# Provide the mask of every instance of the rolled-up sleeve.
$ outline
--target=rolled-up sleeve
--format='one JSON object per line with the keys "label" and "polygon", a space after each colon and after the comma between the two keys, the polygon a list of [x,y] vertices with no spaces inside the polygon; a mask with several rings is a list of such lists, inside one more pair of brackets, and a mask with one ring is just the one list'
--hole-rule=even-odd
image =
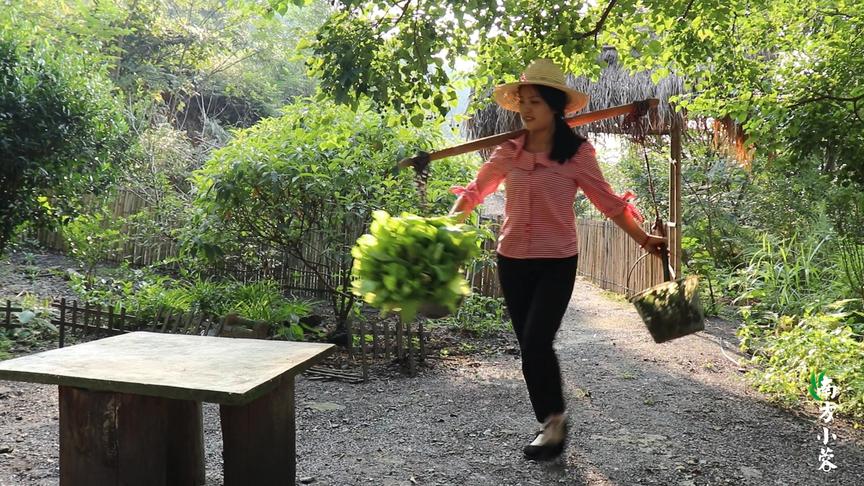
{"label": "rolled-up sleeve", "polygon": [[630,202],[636,195],[629,191],[621,195],[616,194],[604,177],[598,163],[594,147],[589,142],[584,142],[575,156],[578,167],[575,178],[577,183],[591,203],[607,218],[613,218],[625,212],[630,213],[633,218],[640,222],[644,219],[635,206]]}
{"label": "rolled-up sleeve", "polygon": [[509,170],[512,165],[512,159],[515,154],[515,148],[508,143],[497,146],[488,159],[480,168],[475,179],[466,186],[451,186],[451,192],[464,198],[466,202],[465,211],[470,212],[478,205],[482,203],[487,196],[495,192],[506,177]]}

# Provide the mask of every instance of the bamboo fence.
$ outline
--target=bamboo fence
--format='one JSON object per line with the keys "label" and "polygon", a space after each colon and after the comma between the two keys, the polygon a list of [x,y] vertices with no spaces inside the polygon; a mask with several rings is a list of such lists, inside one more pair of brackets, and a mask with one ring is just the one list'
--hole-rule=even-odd
{"label": "bamboo fence", "polygon": [[[661,263],[655,258],[644,258],[635,269],[628,287],[626,280],[627,273],[643,251],[624,232],[610,221],[579,218],[577,224],[580,252],[578,273],[602,288],[619,293],[638,292],[662,281]],[[262,246],[256,249],[257,255],[262,255],[261,264],[254,267],[246,266],[227,261],[213,268],[213,274],[233,277],[244,282],[273,279],[285,290],[318,297],[327,296],[327,287],[324,277],[336,281],[339,273],[323,275],[324,267],[314,270],[305,266],[301,260],[284,253],[275,253]],[[124,244],[108,260],[117,263],[127,261],[134,265],[146,266],[178,255],[178,243],[173,240],[148,234],[136,234],[132,226],[123,229],[127,237]],[[484,296],[499,297],[503,296],[498,281],[494,258],[488,256],[468,269],[467,278],[476,292]],[[113,215],[119,218],[134,214],[145,207],[145,201],[131,191],[121,190],[112,204]],[[339,268],[334,256],[322,258],[326,246],[322,235],[313,234],[303,252],[303,259],[310,261],[328,261],[331,269]],[[45,247],[60,251],[68,251],[65,240],[59,232],[39,230],[36,237]],[[366,230],[364,222],[345,224],[344,231],[345,242],[352,242]],[[484,249],[494,257],[495,239],[484,242]],[[496,230],[501,221],[499,217],[489,219]]]}

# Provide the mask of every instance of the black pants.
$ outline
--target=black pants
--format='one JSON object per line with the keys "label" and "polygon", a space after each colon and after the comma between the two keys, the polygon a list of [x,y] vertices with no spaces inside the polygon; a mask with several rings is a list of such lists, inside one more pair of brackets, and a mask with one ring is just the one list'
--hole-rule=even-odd
{"label": "black pants", "polygon": [[498,273],[505,300],[521,350],[523,373],[537,420],[543,423],[550,414],[561,413],[565,410],[559,364],[553,348],[553,343],[572,294],[577,268],[578,255],[566,258],[514,259],[498,254]]}

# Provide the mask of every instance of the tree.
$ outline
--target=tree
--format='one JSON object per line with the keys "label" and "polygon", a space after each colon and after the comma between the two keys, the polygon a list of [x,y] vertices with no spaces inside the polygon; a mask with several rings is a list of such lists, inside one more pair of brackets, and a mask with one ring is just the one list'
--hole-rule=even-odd
{"label": "tree", "polygon": [[123,91],[140,123],[167,120],[199,142],[207,137],[208,122],[226,126],[249,126],[262,117],[276,115],[278,108],[295,96],[312,95],[316,81],[305,76],[305,69],[295,47],[298,41],[321,24],[330,9],[324,1],[310,2],[305,8],[286,7],[283,15],[268,15],[265,1],[183,0],[138,0],[126,2],[101,2],[58,0],[27,0],[5,7],[0,16],[0,25],[7,18],[7,27],[50,38],[68,48],[75,44],[89,53],[96,64],[107,69],[113,83]]}
{"label": "tree", "polygon": [[[323,92],[340,102],[355,104],[363,98],[407,112],[432,107],[445,114],[459,81],[453,74],[458,59],[470,59],[476,66],[464,82],[481,92],[493,84],[514,80],[529,61],[539,56],[548,56],[576,75],[597,75],[602,68],[597,57],[603,45],[617,48],[622,65],[633,70],[651,69],[658,80],[673,71],[687,79],[689,95],[673,101],[693,114],[722,118],[726,115],[743,124],[751,139],[763,153],[786,152],[794,159],[816,152],[828,170],[842,170],[859,182],[864,181],[864,163],[853,154],[860,153],[864,129],[864,28],[864,6],[861,2],[760,0],[701,1],[685,0],[538,0],[343,0],[335,3],[335,12],[317,33],[308,62],[313,73],[321,77]],[[271,0],[277,6],[291,2]]]}
{"label": "tree", "polygon": [[0,33],[0,152],[3,158],[0,168],[0,252],[4,251],[17,226],[26,221],[44,221],[69,211],[75,204],[76,196],[97,188],[111,171],[113,159],[122,149],[121,138],[127,128],[108,81],[81,55],[52,49],[47,43],[20,44],[10,38],[5,31]]}
{"label": "tree", "polygon": [[[864,139],[864,3],[832,0],[801,1],[769,0],[694,1],[690,0],[466,0],[341,0],[312,43],[311,71],[321,78],[322,93],[352,106],[365,99],[401,110],[406,118],[431,107],[446,112],[457,88],[465,84],[482,93],[495,84],[514,80],[532,58],[548,56],[576,75],[596,76],[603,67],[599,54],[604,45],[616,48],[621,65],[632,70],[650,70],[658,81],[672,71],[685,80],[687,93],[670,101],[692,116],[732,120],[743,128],[748,146],[756,148],[755,171],[771,171],[770,177],[806,178],[814,166],[833,182],[834,190],[825,195],[834,224],[844,233],[855,233],[863,240],[864,197]],[[459,60],[471,60],[475,65],[466,78],[454,70]],[[488,97],[473,100],[478,107],[489,103]],[[286,0],[270,0],[278,6]]]}

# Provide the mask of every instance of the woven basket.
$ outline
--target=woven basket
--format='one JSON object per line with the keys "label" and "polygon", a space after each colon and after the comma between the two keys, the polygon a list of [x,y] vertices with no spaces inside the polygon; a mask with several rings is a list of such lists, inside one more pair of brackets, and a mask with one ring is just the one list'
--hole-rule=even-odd
{"label": "woven basket", "polygon": [[704,312],[700,301],[698,287],[698,278],[693,275],[687,277],[658,284],[635,295],[630,299],[656,343],[661,343],[680,337],[704,330]]}

